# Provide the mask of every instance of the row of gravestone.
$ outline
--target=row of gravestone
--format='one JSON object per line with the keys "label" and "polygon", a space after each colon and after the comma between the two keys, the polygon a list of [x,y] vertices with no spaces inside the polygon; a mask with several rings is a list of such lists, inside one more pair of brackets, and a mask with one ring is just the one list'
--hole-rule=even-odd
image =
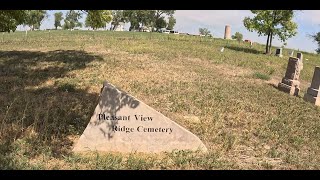
{"label": "row of gravestone", "polygon": [[[300,92],[300,86],[299,88],[300,83],[299,80],[300,72],[303,68],[303,54],[301,53],[297,53],[297,57],[289,57],[289,59],[285,75],[281,82],[278,85],[278,89],[287,93],[294,96],[298,96],[299,90]],[[303,99],[316,105],[316,106],[320,106],[320,93],[319,95],[320,87],[320,67],[316,65],[314,72],[312,80],[311,85],[307,90],[305,94]]]}
{"label": "row of gravestone", "polygon": [[[142,152],[155,153],[167,151],[180,150],[196,151],[207,152],[208,150],[201,140],[195,135],[146,104],[129,94],[117,88],[112,84],[105,82],[102,87],[98,104],[88,125],[73,148],[74,152],[98,151],[121,152],[127,153],[136,152]],[[299,75],[303,67],[302,62],[303,58],[302,53],[298,53],[296,58],[290,56],[285,76],[279,84],[279,89],[293,95],[298,95],[300,88]],[[305,100],[312,102],[317,105],[320,105],[320,97],[319,93],[320,79],[320,68],[316,67],[311,85],[304,97]]]}
{"label": "row of gravestone", "polygon": [[[283,57],[282,50],[282,48],[277,48],[276,51],[275,55],[281,57]],[[294,55],[294,51],[293,50],[289,52],[288,51],[288,56],[290,56],[290,57]]]}

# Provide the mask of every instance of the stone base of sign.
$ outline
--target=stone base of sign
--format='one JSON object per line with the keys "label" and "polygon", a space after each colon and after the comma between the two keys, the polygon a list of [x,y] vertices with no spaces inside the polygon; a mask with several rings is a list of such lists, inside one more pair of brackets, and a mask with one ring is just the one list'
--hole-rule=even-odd
{"label": "stone base of sign", "polygon": [[89,123],[73,149],[74,152],[96,151],[121,152],[125,153],[140,152],[152,153],[167,152],[175,150],[185,150],[206,152],[208,150],[198,137],[154,109],[121,90],[110,84],[105,82],[102,89],[99,102]]}

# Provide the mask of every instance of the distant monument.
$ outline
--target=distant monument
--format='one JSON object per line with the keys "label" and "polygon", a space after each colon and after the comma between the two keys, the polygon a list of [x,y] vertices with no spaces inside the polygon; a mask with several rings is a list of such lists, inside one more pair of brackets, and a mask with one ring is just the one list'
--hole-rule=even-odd
{"label": "distant monument", "polygon": [[231,39],[231,28],[228,24],[227,26],[226,24],[225,29],[224,39]]}
{"label": "distant monument", "polygon": [[303,99],[308,102],[310,102],[316,105],[316,106],[320,106],[320,73],[320,67],[318,66],[316,66],[314,72],[314,74],[312,80],[311,85],[307,90],[307,94],[306,92]]}
{"label": "distant monument", "polygon": [[302,69],[302,61],[298,58],[293,57],[289,57],[289,59],[285,76],[282,80],[278,85],[278,89],[285,92],[290,94],[291,95],[297,96],[300,90],[299,84],[300,86],[299,78],[300,72]]}
{"label": "distant monument", "polygon": [[74,147],[73,152],[96,151],[121,152],[125,153],[138,152],[156,153],[160,152],[178,150],[189,150],[194,151],[198,150],[204,152],[208,150],[198,137],[157,111],[130,95],[119,89],[105,81],[101,91],[99,103],[96,107],[93,115],[89,123],[78,141]]}

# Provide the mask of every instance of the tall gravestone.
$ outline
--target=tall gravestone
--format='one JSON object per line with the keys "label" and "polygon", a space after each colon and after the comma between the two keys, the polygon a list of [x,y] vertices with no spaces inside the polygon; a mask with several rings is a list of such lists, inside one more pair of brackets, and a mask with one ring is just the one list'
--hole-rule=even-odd
{"label": "tall gravestone", "polygon": [[312,103],[316,105],[316,106],[320,106],[320,73],[320,68],[318,65],[316,68],[315,66],[314,74],[312,80],[311,86],[307,89],[307,93],[305,93],[304,98],[304,100]]}
{"label": "tall gravestone", "polygon": [[304,69],[303,68],[303,54],[300,52],[297,53],[297,58],[298,58],[300,62],[299,66],[300,64],[300,70]]}
{"label": "tall gravestone", "polygon": [[302,67],[300,59],[294,57],[290,57],[288,63],[286,71],[285,76],[282,80],[278,85],[278,89],[285,92],[290,94],[291,95],[297,96],[300,90],[299,84],[300,85],[299,79],[300,73]]}
{"label": "tall gravestone", "polygon": [[105,81],[100,96],[99,103],[96,107],[93,115],[89,123],[73,149],[74,152],[89,151],[101,151],[122,152],[126,153],[135,152],[147,152],[154,153],[177,150],[188,150],[195,151],[197,150],[205,152],[208,150],[198,137],[152,108],[130,95],[119,89]]}

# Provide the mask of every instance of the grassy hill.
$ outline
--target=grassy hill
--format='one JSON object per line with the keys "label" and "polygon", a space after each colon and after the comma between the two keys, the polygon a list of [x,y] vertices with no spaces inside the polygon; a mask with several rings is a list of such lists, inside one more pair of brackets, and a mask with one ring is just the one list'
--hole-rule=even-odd
{"label": "grassy hill", "polygon": [[[300,97],[293,97],[276,89],[277,84],[284,75],[288,60],[288,50],[284,49],[284,58],[264,55],[264,46],[258,44],[251,48],[248,44],[220,39],[211,39],[155,33],[87,31],[38,31],[34,32],[20,32],[1,34],[0,53],[0,169],[320,169],[320,108],[302,100],[305,91],[310,84],[315,66],[320,64],[320,56],[304,52],[304,68],[301,73],[301,88]],[[98,102],[100,88],[105,80],[128,92],[186,128],[199,137],[209,149],[209,154],[201,154],[180,151],[158,155],[105,153],[105,155],[94,153],[83,156],[76,155],[71,152],[73,143],[77,140],[87,125]],[[221,47],[225,47],[224,53],[220,52]],[[198,118],[200,123],[191,119]]]}

